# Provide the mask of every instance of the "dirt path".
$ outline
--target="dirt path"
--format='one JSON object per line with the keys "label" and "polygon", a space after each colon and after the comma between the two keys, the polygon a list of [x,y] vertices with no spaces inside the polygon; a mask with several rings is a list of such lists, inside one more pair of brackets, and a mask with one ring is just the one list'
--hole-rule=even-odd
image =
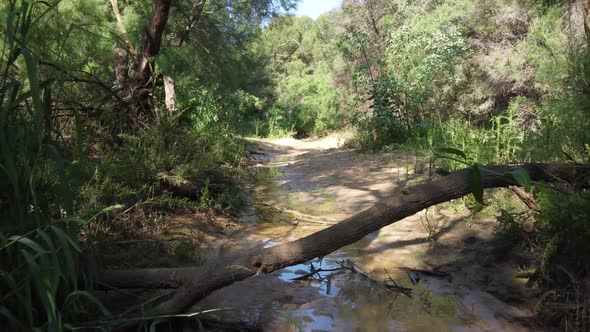
{"label": "dirt path", "polygon": [[[399,299],[393,302],[383,298],[383,294],[367,295],[367,285],[361,284],[349,275],[327,275],[328,284],[290,281],[310,269],[305,265],[291,267],[263,277],[249,279],[216,292],[197,306],[195,310],[223,307],[235,308],[222,313],[223,318],[261,327],[266,330],[425,330],[462,330],[471,331],[504,330],[517,331],[526,329],[512,323],[513,318],[526,316],[525,312],[517,307],[525,297],[523,284],[515,279],[513,268],[517,262],[495,256],[493,236],[494,220],[467,222],[465,216],[448,207],[430,209],[386,227],[358,242],[324,258],[322,267],[334,267],[338,260],[352,259],[375,279],[383,280],[385,268],[401,283],[422,294],[413,299]],[[314,221],[336,222],[364,210],[386,196],[413,182],[426,180],[428,172],[425,162],[404,153],[365,155],[338,146],[343,141],[334,135],[321,140],[309,141],[282,139],[270,142],[254,142],[250,148],[258,163],[254,168],[258,178],[253,200],[256,208],[242,218],[248,227],[232,235],[229,241],[215,251],[213,257],[261,245],[270,246],[303,237],[327,226]],[[396,267],[436,269],[449,273],[451,277],[443,280],[424,276],[418,285],[411,285],[407,272]],[[297,223],[292,222],[298,214],[281,213],[280,210],[295,211],[305,217]]]}
{"label": "dirt path", "polygon": [[[412,168],[415,160],[407,155],[384,155],[367,157],[350,150],[337,148],[342,141],[336,136],[331,136],[317,141],[304,141],[293,139],[283,139],[271,142],[266,142],[259,144],[262,148],[274,162],[270,167],[275,167],[284,172],[283,176],[276,179],[276,184],[288,191],[291,199],[295,205],[315,205],[316,211],[308,211],[312,214],[320,215],[339,220],[357,213],[371,206],[389,192],[398,187],[409,178],[404,166],[408,162]],[[317,205],[323,205],[331,201],[335,204],[337,208],[324,211],[317,211]]]}

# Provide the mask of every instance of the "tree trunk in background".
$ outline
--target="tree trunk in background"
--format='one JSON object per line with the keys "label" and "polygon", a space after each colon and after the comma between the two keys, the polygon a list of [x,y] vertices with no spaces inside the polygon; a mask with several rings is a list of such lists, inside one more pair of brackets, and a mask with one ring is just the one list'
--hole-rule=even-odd
{"label": "tree trunk in background", "polygon": [[128,84],[129,78],[129,54],[128,50],[120,45],[116,44],[114,51],[114,57],[115,75],[119,88],[123,88]]}
{"label": "tree trunk in background", "polygon": [[[203,266],[197,267],[143,269],[125,271],[108,271],[102,275],[102,282],[110,287],[117,288],[142,288],[175,289],[169,298],[157,305],[149,313],[155,316],[183,313],[189,307],[212,292],[216,290],[252,276],[272,272],[285,267],[305,262],[318,257],[322,257],[343,247],[359,240],[371,233],[433,205],[438,204],[470,194],[470,169],[462,169],[434,181],[405,188],[381,201],[372,207],[320,231],[298,240],[267,248],[258,248],[250,252],[238,254],[213,261]],[[590,167],[584,166],[541,164],[525,164],[519,166],[526,169],[533,181],[563,182],[581,180],[590,173]],[[511,171],[515,166],[490,166],[481,168],[482,183],[484,188],[503,187],[514,185],[504,174]]]}
{"label": "tree trunk in background", "polygon": [[129,100],[133,100],[142,104],[142,99],[146,98],[154,84],[154,64],[152,58],[159,54],[161,47],[163,34],[169,15],[172,0],[155,0],[155,9],[149,27],[144,28],[141,40],[140,47],[135,64],[137,67],[135,74],[131,79],[127,87],[126,95],[124,99]]}
{"label": "tree trunk in background", "polygon": [[584,0],[584,28],[586,35],[588,46],[590,49],[590,0]]}
{"label": "tree trunk in background", "polygon": [[375,32],[376,36],[380,36],[381,35],[377,25],[377,22],[379,18],[376,18],[375,9],[372,7],[374,7],[374,3],[370,0],[366,0],[365,2],[365,6],[367,13],[367,15],[374,32]]}
{"label": "tree trunk in background", "polygon": [[114,56],[115,76],[119,86],[122,90],[128,83],[129,79],[129,58],[135,53],[129,40],[127,31],[123,21],[123,18],[119,9],[118,0],[110,0],[117,23],[117,25],[121,33],[121,38],[125,48],[120,43],[116,43],[114,47]]}
{"label": "tree trunk in background", "polygon": [[[153,58],[159,54],[162,46],[163,34],[169,17],[172,0],[154,0],[155,8],[149,26],[143,29],[137,54],[129,41],[127,32],[118,5],[118,0],[110,0],[120,30],[122,34],[122,40],[126,48],[121,45],[115,45],[115,74],[119,86],[118,93],[122,100],[137,108],[145,113],[150,108],[148,96],[155,83],[155,76]],[[190,16],[183,30],[175,36],[171,43],[171,47],[181,47],[197,24],[202,14],[206,0],[194,0]],[[172,76],[164,75],[165,106],[170,113],[176,110],[175,80]],[[134,74],[129,76],[129,68],[134,68]],[[135,59],[130,64],[131,58]]]}
{"label": "tree trunk in background", "polygon": [[167,110],[171,113],[173,113],[176,109],[176,102],[175,83],[174,79],[170,76],[165,75],[163,79],[164,84],[165,98],[165,103]]}
{"label": "tree trunk in background", "polygon": [[122,15],[121,14],[119,9],[118,0],[110,0],[116,20],[117,20],[117,25],[120,30],[122,34],[122,39],[125,44],[126,44],[127,48],[132,54],[136,52],[135,51],[129,40],[128,35],[128,33],[124,24]]}
{"label": "tree trunk in background", "polygon": [[[128,61],[134,56],[128,52],[135,53],[127,37],[127,32],[123,23],[123,19],[120,13],[117,0],[110,0],[120,31],[121,29],[123,42],[127,48],[126,50],[118,44],[115,48],[115,70],[119,88],[118,93],[122,100],[144,111],[148,108],[147,98],[150,91],[154,84],[154,69],[153,58],[159,54],[161,47],[163,34],[169,16],[172,0],[154,0],[155,8],[149,26],[144,28],[142,33],[141,40],[138,50],[131,65]],[[134,68],[134,74],[129,77],[129,69]]]}

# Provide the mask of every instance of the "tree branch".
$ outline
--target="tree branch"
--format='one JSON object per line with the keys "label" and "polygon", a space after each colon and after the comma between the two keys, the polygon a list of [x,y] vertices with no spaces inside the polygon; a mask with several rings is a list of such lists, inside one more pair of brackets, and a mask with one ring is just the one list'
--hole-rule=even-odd
{"label": "tree branch", "polygon": [[172,46],[177,47],[181,47],[188,37],[191,31],[195,28],[199,21],[202,15],[206,2],[206,0],[193,0],[193,6],[191,12],[192,13],[189,17],[188,23],[186,24],[185,29],[176,36],[172,43]]}
{"label": "tree branch", "polygon": [[131,54],[135,54],[135,50],[130,42],[128,37],[128,33],[124,24],[122,15],[121,15],[118,4],[118,0],[110,0],[116,20],[117,20],[117,24],[122,34],[122,37],[121,35],[123,41],[126,45],[128,49],[133,53]]}

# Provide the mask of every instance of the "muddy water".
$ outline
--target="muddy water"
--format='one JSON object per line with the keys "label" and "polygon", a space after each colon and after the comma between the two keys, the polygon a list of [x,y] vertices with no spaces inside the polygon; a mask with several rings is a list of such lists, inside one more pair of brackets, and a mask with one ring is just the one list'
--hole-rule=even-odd
{"label": "muddy water", "polygon": [[[420,281],[414,285],[406,271],[398,267],[413,267],[427,269],[458,258],[462,251],[442,248],[437,255],[423,228],[419,227],[425,215],[413,216],[370,235],[321,259],[291,267],[263,276],[246,280],[217,291],[193,308],[193,310],[224,308],[215,314],[222,320],[240,323],[269,331],[520,331],[525,329],[510,323],[511,318],[524,315],[521,311],[502,302],[493,296],[480,290],[461,273],[462,266],[455,268],[448,278],[436,278],[418,274]],[[243,216],[244,228],[230,236],[227,242],[213,249],[210,254],[210,259],[260,246],[268,247],[298,239],[328,226],[315,220],[333,222],[350,215],[352,211],[343,211],[341,195],[329,191],[330,186],[306,186],[303,182],[286,181],[297,171],[290,168],[294,157],[282,156],[256,168],[257,183],[254,192],[254,208]],[[412,289],[412,297],[382,288],[358,274],[345,270],[321,272],[310,280],[297,281],[293,279],[309,272],[311,267],[334,270],[347,260],[352,261],[376,281],[381,282],[391,277],[398,285]],[[441,219],[440,243],[460,242],[469,233],[472,239],[474,231],[457,226],[464,223],[456,216],[441,211],[431,217]],[[296,211],[314,219],[302,218],[297,224],[293,223],[294,215],[283,211]]]}

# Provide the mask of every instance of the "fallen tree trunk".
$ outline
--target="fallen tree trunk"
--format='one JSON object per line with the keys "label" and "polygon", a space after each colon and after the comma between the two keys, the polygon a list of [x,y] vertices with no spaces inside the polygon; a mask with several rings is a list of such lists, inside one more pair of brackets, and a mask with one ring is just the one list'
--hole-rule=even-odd
{"label": "fallen tree trunk", "polygon": [[[212,262],[200,267],[181,268],[145,269],[125,271],[108,271],[102,281],[109,286],[119,288],[176,288],[172,297],[154,307],[150,315],[169,315],[183,312],[211,292],[252,276],[270,272],[326,255],[356,241],[373,232],[431,206],[470,194],[469,175],[471,169],[461,169],[434,181],[402,189],[398,194],[387,198],[370,208],[329,227],[301,239],[269,248],[261,248],[242,254]],[[533,181],[561,182],[579,180],[590,173],[590,167],[586,166],[544,164],[525,164],[517,166],[526,169]],[[505,176],[515,166],[490,166],[481,168],[483,188],[506,187],[516,184]]]}

